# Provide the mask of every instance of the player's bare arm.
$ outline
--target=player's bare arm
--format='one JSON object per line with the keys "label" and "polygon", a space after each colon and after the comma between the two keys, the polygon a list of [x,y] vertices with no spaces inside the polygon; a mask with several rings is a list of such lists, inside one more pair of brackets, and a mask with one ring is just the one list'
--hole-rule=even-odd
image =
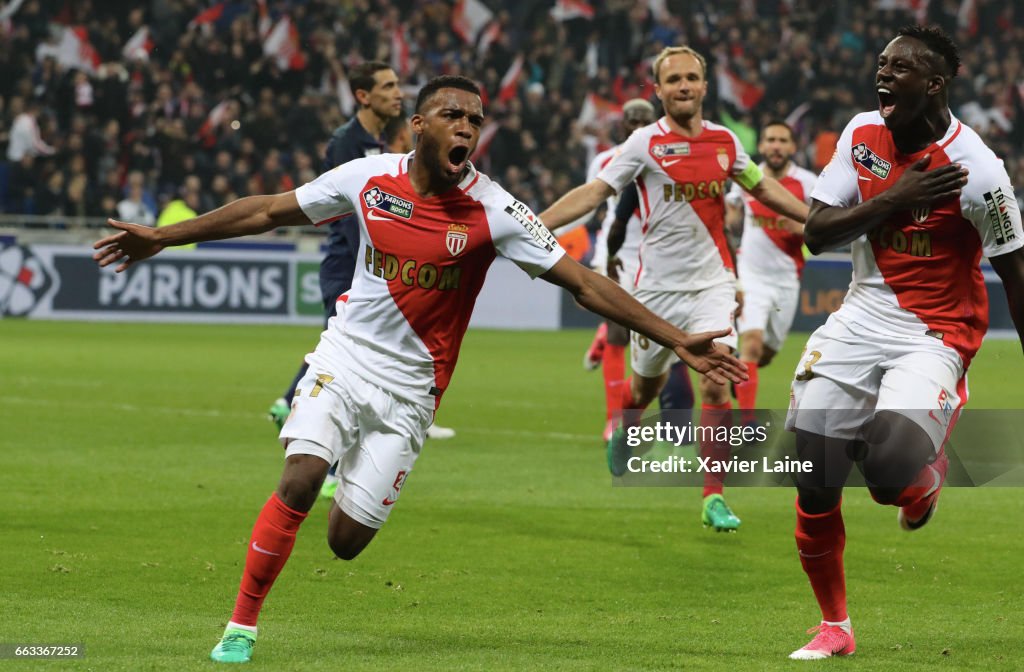
{"label": "player's bare arm", "polygon": [[811,253],[818,254],[847,244],[876,227],[895,212],[909,210],[959,196],[962,188],[967,182],[968,169],[957,164],[950,164],[931,170],[927,170],[931,155],[926,155],[903,173],[891,188],[864,202],[850,207],[833,207],[819,201],[814,200],[804,231],[806,244]]}
{"label": "player's bare arm", "polygon": [[617,216],[616,216],[609,228],[607,236],[607,267],[606,269],[607,277],[617,283],[619,270],[623,267],[621,261],[617,255],[625,240],[628,222]]}
{"label": "player's bare arm", "polygon": [[999,276],[1005,288],[1010,314],[1024,349],[1024,248],[1020,248],[1007,254],[991,257],[989,260],[993,268]]}
{"label": "player's bare arm", "polygon": [[120,273],[135,263],[155,255],[166,247],[206,241],[238,237],[266,232],[279,227],[306,225],[312,223],[300,208],[294,190],[277,195],[245,197],[205,214],[170,226],[154,228],[108,218],[108,225],[120,231],[96,242],[93,247],[98,250],[92,257],[103,267],[122,261],[115,270]]}
{"label": "player's bare arm", "polygon": [[790,233],[803,236],[805,225],[789,218],[781,216],[777,218],[777,226]]}
{"label": "player's bare arm", "polygon": [[806,221],[809,213],[807,204],[795,196],[774,178],[765,175],[762,180],[748,191],[757,200],[777,213],[801,223]]}
{"label": "player's bare arm", "polygon": [[725,215],[725,226],[727,231],[737,239],[741,238],[744,227],[744,209],[742,205],[737,206],[727,201]]}
{"label": "player's bare arm", "polygon": [[569,223],[594,210],[606,199],[615,194],[612,187],[600,179],[595,179],[587,183],[575,188],[567,193],[538,216],[549,230],[554,230]]}
{"label": "player's bare arm", "polygon": [[584,308],[637,332],[666,347],[672,348],[678,357],[694,370],[705,374],[716,383],[739,382],[747,379],[745,364],[729,354],[729,348],[714,343],[714,339],[727,336],[732,330],[687,334],[649,311],[614,282],[584,267],[568,256],[564,256],[541,277],[547,281],[567,289]]}

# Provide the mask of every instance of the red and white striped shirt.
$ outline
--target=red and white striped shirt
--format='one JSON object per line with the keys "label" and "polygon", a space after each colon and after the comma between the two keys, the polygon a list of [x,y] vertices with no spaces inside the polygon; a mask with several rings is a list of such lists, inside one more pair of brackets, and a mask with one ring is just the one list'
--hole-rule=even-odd
{"label": "red and white striped shirt", "polygon": [[295,190],[301,209],[314,223],[322,224],[354,212],[359,223],[361,251],[352,288],[338,299],[338,315],[330,321],[315,352],[306,357],[312,368],[321,364],[329,370],[346,369],[402,398],[436,408],[454,370],[463,337],[489,265],[497,255],[509,258],[534,278],[550,269],[565,252],[532,211],[471,165],[461,184],[440,195],[424,198],[414,191],[407,172],[415,154],[379,154],[345,163]]}

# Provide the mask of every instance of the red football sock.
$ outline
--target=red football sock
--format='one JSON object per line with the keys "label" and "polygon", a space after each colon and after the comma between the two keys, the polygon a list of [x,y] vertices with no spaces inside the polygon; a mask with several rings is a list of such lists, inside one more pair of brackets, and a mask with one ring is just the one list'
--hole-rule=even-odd
{"label": "red football sock", "polygon": [[738,405],[741,410],[741,422],[745,424],[756,420],[753,411],[756,407],[756,398],[758,383],[758,366],[756,362],[743,362],[747,365],[748,380],[735,384],[735,392]]}
{"label": "red football sock", "polygon": [[308,514],[289,508],[274,492],[265,504],[255,523],[251,537],[240,587],[231,621],[239,624],[255,626],[263,601],[286,562],[294,545],[297,531]]}
{"label": "red football sock", "polygon": [[[700,426],[705,427],[731,427],[731,401],[723,404],[710,404],[702,403],[701,409]],[[727,461],[730,455],[730,446],[727,438],[724,442],[713,439],[708,440],[702,432],[700,442],[700,453],[703,458],[711,458],[709,464]],[[725,473],[712,473],[705,471],[704,480],[703,497],[722,493]],[[719,433],[716,429],[715,434]]]}
{"label": "red football sock", "polygon": [[632,395],[632,377],[623,380],[621,399],[621,406],[623,413],[623,423],[630,426],[639,424],[641,419],[642,414],[648,405],[639,405],[634,399]]}
{"label": "red football sock", "polygon": [[602,367],[606,398],[606,411],[607,419],[616,420],[621,416],[624,379],[625,372],[624,347],[608,343],[603,356]]}
{"label": "red football sock", "polygon": [[796,506],[797,518],[795,537],[801,563],[809,579],[824,620],[832,622],[842,621],[848,618],[843,554],[845,543],[845,530],[841,510],[841,502],[832,511],[821,514],[807,514],[801,510],[798,499]]}

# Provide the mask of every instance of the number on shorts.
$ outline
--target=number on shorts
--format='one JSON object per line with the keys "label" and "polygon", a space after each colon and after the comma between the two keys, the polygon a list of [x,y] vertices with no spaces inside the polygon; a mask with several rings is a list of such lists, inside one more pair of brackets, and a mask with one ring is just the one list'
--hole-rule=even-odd
{"label": "number on shorts", "polygon": [[812,370],[812,366],[818,362],[822,356],[821,352],[816,350],[809,353],[805,362],[804,363],[804,370],[795,376],[796,381],[806,381],[810,380],[815,376]]}
{"label": "number on shorts", "polygon": [[325,374],[317,374],[317,380],[310,394],[310,397],[317,397],[324,386],[330,383],[334,380],[333,376]]}
{"label": "number on shorts", "polygon": [[643,350],[647,350],[650,346],[650,342],[648,338],[636,332],[633,332],[633,340],[637,347]]}

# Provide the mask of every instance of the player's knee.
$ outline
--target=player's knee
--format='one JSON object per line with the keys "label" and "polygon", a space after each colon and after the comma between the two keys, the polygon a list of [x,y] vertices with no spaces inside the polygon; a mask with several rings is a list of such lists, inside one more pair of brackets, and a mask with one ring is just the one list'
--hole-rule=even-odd
{"label": "player's knee", "polygon": [[868,489],[873,499],[878,503],[884,505],[894,505],[899,498],[903,490],[901,487],[882,486],[868,484]]}
{"label": "player's knee", "polygon": [[607,342],[611,345],[623,347],[628,346],[630,333],[628,329],[611,321],[607,321]]}
{"label": "player's knee", "polygon": [[933,459],[934,449],[929,435],[918,425],[904,416],[890,411],[882,411],[870,422],[865,431],[866,445],[860,461],[862,473],[873,498],[881,504],[893,504],[898,500],[903,490],[914,481],[923,466]]}
{"label": "player's knee", "polygon": [[701,397],[704,403],[714,405],[719,405],[728,402],[730,398],[728,388],[726,385],[713,382],[707,376],[701,375],[700,387]]}
{"label": "player's knee", "polygon": [[771,348],[765,347],[760,355],[757,360],[759,367],[765,367],[769,365],[773,360],[777,352]]}
{"label": "player's knee", "polygon": [[367,542],[357,540],[352,538],[351,536],[329,533],[328,538],[329,546],[337,558],[348,561],[355,559],[362,551],[366,547]]}
{"label": "player's knee", "polygon": [[341,560],[351,560],[356,558],[375,536],[377,529],[358,522],[339,508],[337,504],[333,504],[329,515],[328,544],[332,551]]}
{"label": "player's knee", "polygon": [[826,513],[835,509],[841,500],[842,488],[832,487],[819,487],[798,485],[798,503],[801,510],[805,513],[812,515]]}
{"label": "player's knee", "polygon": [[278,495],[287,506],[299,511],[309,511],[315,502],[329,465],[322,459],[313,455],[295,454],[287,457],[285,468],[278,486]]}

